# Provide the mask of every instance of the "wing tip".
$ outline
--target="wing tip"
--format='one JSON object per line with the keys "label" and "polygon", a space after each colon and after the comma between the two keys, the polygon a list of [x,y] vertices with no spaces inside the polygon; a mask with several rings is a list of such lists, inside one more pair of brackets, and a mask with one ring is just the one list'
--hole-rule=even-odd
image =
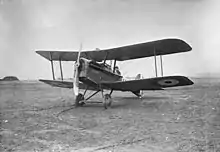
{"label": "wing tip", "polygon": [[185,76],[176,76],[180,78],[180,79],[184,79],[185,81],[185,85],[193,85],[195,83],[187,77]]}
{"label": "wing tip", "polygon": [[186,52],[191,51],[192,50],[192,46],[188,43],[182,39],[175,38],[177,39],[173,39],[179,42],[180,43],[181,43],[180,47],[181,45],[180,49],[181,51]]}
{"label": "wing tip", "polygon": [[188,85],[193,85],[195,83],[193,81],[188,78],[187,77],[188,81]]}
{"label": "wing tip", "polygon": [[35,50],[35,53],[40,54],[40,50]]}

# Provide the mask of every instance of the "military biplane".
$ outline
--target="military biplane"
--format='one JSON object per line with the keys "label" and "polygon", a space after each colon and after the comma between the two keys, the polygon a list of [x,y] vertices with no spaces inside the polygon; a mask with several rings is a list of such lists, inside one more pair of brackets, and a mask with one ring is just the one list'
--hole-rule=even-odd
{"label": "military biplane", "polygon": [[[163,76],[162,56],[165,55],[176,53],[191,51],[192,49],[189,44],[179,39],[163,39],[154,41],[115,48],[101,50],[97,49],[93,51],[82,51],[82,46],[79,51],[69,52],[71,51],[51,51],[39,50],[35,52],[37,53],[50,61],[52,70],[53,80],[45,80],[41,79],[38,81],[41,81],[52,86],[58,87],[69,88],[73,88],[73,92],[75,96],[75,106],[82,106],[87,103],[87,101],[97,93],[101,92],[103,100],[103,104],[106,109],[111,106],[112,102],[111,94],[115,91],[130,91],[135,95],[140,98],[142,95],[141,90],[164,90],[165,88],[192,85],[193,83],[191,80],[184,76]],[[121,73],[116,65],[117,61],[122,61],[135,59],[153,56],[155,60],[155,69],[156,77],[152,78],[142,79],[140,78],[132,80],[124,80]],[[73,81],[67,81],[63,79],[62,65],[62,61],[75,61],[74,66],[74,72]],[[55,80],[53,61],[59,61],[60,65],[61,76],[61,80]],[[161,64],[161,76],[158,76],[157,69],[157,56],[160,56]],[[95,92],[85,99],[85,97],[87,90],[91,90]],[[113,65],[107,64],[107,60],[113,61]],[[84,89],[84,93],[80,93],[80,89]],[[104,94],[104,90],[109,92],[106,94]]]}

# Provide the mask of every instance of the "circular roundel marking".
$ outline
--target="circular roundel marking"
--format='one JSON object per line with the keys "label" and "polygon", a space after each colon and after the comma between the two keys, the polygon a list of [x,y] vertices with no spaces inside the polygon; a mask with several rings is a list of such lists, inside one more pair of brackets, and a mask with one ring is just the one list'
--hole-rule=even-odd
{"label": "circular roundel marking", "polygon": [[176,85],[180,82],[178,80],[174,79],[166,79],[158,81],[158,85],[159,84],[163,86],[171,86]]}

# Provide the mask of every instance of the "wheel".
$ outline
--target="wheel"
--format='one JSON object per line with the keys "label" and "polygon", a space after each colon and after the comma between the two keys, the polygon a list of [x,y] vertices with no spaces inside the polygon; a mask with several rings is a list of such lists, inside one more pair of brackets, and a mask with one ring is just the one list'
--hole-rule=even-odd
{"label": "wheel", "polygon": [[111,107],[112,101],[112,99],[110,95],[109,94],[105,94],[104,97],[104,103],[103,104],[105,109],[108,109],[106,108]]}
{"label": "wheel", "polygon": [[84,100],[84,97],[80,92],[79,95],[77,95],[75,102],[75,106],[77,107],[78,106],[82,106],[86,103],[82,100]]}

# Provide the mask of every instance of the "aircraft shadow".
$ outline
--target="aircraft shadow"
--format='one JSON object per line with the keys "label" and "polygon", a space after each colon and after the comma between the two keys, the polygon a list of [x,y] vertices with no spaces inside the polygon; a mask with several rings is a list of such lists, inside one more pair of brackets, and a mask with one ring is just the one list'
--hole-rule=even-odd
{"label": "aircraft shadow", "polygon": [[[118,97],[114,98],[113,96],[113,102],[111,108],[115,109],[120,108],[127,108],[138,107],[142,107],[141,104],[144,101],[152,101],[165,100],[169,99],[169,97],[165,97],[149,96],[145,96],[140,99],[134,96],[130,96],[132,97]],[[87,103],[81,108],[91,108],[91,107],[95,108],[95,107],[99,108],[103,107],[103,105],[100,100],[99,102],[101,103],[97,103],[97,101],[89,101],[89,103]]]}
{"label": "aircraft shadow", "polygon": [[[100,108],[98,109],[103,108],[104,109],[103,105],[101,102],[100,104],[96,103],[89,103],[85,105],[81,108]],[[109,109],[113,108],[113,109],[117,108],[121,108],[129,106],[130,105],[127,105],[123,103],[113,102],[111,108],[107,108]]]}
{"label": "aircraft shadow", "polygon": [[157,97],[159,96],[145,96],[141,98],[140,99],[134,96],[130,97],[118,97],[115,99],[119,99],[126,100],[124,99],[129,100],[158,100],[167,99],[170,97],[163,96]]}

